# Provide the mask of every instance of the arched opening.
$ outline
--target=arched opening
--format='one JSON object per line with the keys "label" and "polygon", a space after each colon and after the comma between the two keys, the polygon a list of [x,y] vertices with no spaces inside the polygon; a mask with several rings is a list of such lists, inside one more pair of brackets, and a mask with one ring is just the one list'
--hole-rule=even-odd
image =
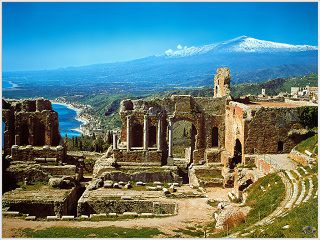
{"label": "arched opening", "polygon": [[156,143],[157,143],[156,139],[157,135],[157,130],[156,126],[150,126],[148,130],[149,135],[148,138],[148,147],[156,147]]}
{"label": "arched opening", "polygon": [[218,94],[218,86],[215,87],[216,93],[217,96]]}
{"label": "arched opening", "polygon": [[233,169],[237,164],[241,163],[242,159],[242,145],[239,139],[236,139],[236,143],[234,149],[234,155],[230,164],[230,169]]}
{"label": "arched opening", "polygon": [[218,147],[218,143],[219,143],[218,139],[219,137],[218,133],[218,129],[217,127],[213,127],[212,130],[212,147]]}
{"label": "arched opening", "polygon": [[134,124],[132,128],[132,147],[142,147],[143,145],[143,126],[140,124]]}
{"label": "arched opening", "polygon": [[279,153],[283,152],[284,148],[284,143],[281,141],[279,141],[277,145],[277,149],[278,153]]}
{"label": "arched opening", "polygon": [[187,162],[192,162],[192,158],[193,152],[195,149],[197,131],[194,125],[189,121],[184,120],[180,120],[180,121],[174,123],[173,128],[173,157],[176,158],[182,158],[186,159]]}
{"label": "arched opening", "polygon": [[21,134],[20,141],[20,145],[28,145],[29,143],[29,128],[27,124],[23,124],[21,127]]}
{"label": "arched opening", "polygon": [[39,123],[36,128],[35,130],[35,134],[36,133],[34,137],[35,137],[35,141],[34,145],[37,146],[41,146],[45,145],[45,127],[43,123]]}

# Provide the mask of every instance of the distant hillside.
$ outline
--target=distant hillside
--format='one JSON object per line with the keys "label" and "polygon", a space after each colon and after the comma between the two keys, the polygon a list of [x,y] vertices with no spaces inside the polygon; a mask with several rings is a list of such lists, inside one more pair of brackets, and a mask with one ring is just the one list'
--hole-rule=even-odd
{"label": "distant hillside", "polygon": [[123,62],[108,63],[77,67],[72,67],[43,71],[11,72],[3,72],[3,80],[10,81],[20,86],[13,91],[3,91],[3,97],[17,98],[41,96],[47,98],[54,98],[69,95],[87,95],[103,93],[116,94],[128,93],[137,95],[144,94],[152,94],[178,88],[189,88],[210,86],[215,69],[226,66],[230,68],[232,76],[232,84],[245,83],[255,83],[262,82],[279,77],[284,78],[288,77],[306,75],[318,71],[318,50],[316,46],[286,44],[256,39],[245,36],[207,45],[187,47],[175,50],[169,49],[164,54]]}
{"label": "distant hillside", "polygon": [[[213,96],[213,86],[211,87],[193,88],[172,90],[150,94],[144,94],[144,95],[128,93],[117,94],[105,93],[77,96],[72,97],[68,96],[64,97],[68,100],[85,104],[90,104],[93,108],[87,112],[100,119],[104,127],[108,129],[112,129],[120,126],[121,122],[120,121],[118,111],[121,100],[130,98],[131,99],[138,99],[143,98],[147,100],[168,97],[174,94],[179,95],[191,95],[197,97],[208,97]],[[281,92],[290,92],[290,88],[294,86],[302,87],[307,85],[312,86],[318,86],[318,74],[311,74],[306,76],[285,78],[278,78],[265,82],[253,84],[238,84],[231,87],[231,93],[233,97],[236,97],[249,94],[256,95],[260,93],[262,88],[266,88],[266,93],[270,95],[275,95]]]}
{"label": "distant hillside", "polygon": [[305,87],[306,85],[313,86],[318,86],[318,75],[316,74],[310,74],[310,75],[299,77],[281,78],[277,78],[266,82],[254,84],[240,84],[233,86],[231,86],[231,90],[232,96],[237,97],[244,95],[250,94],[255,95],[260,94],[262,88],[266,89],[266,93],[269,95],[276,95],[281,92],[286,92],[290,93],[291,89],[291,87]]}

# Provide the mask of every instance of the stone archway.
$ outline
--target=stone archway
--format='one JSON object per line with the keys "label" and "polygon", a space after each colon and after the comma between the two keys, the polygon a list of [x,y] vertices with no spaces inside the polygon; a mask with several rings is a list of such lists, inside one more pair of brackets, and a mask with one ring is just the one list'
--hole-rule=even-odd
{"label": "stone archway", "polygon": [[174,122],[173,127],[173,143],[172,156],[175,158],[185,158],[188,162],[192,162],[192,154],[195,149],[197,132],[196,128],[192,122],[185,120],[179,120]]}
{"label": "stone archway", "polygon": [[242,162],[242,145],[239,139],[236,139],[236,140],[234,148],[234,154],[230,164],[230,169],[232,169],[238,164]]}

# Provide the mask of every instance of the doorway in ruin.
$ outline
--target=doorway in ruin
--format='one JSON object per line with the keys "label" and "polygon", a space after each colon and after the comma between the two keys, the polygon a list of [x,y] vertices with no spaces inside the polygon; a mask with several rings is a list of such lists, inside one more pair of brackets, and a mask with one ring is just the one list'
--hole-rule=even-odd
{"label": "doorway in ruin", "polygon": [[132,147],[143,147],[143,126],[140,124],[134,124],[132,127]]}
{"label": "doorway in ruin", "polygon": [[189,163],[193,162],[192,161],[193,152],[195,149],[197,131],[194,125],[189,121],[183,120],[182,120],[175,122],[173,125],[173,148],[172,150],[173,158],[180,158],[184,159]]}
{"label": "doorway in ruin", "polygon": [[149,126],[148,131],[148,147],[158,147],[156,146],[157,142],[157,127],[155,126]]}
{"label": "doorway in ruin", "polygon": [[29,145],[29,128],[27,124],[23,124],[21,127],[20,145]]}
{"label": "doorway in ruin", "polygon": [[45,145],[45,125],[43,123],[39,123],[36,127],[35,132],[35,141],[34,145],[37,146],[41,146]]}
{"label": "doorway in ruin", "polygon": [[282,153],[284,149],[284,143],[281,141],[279,141],[277,145],[277,149],[278,153]]}
{"label": "doorway in ruin", "polygon": [[218,147],[219,139],[218,141],[219,137],[218,132],[218,127],[213,127],[212,130],[212,147]]}
{"label": "doorway in ruin", "polygon": [[233,169],[237,164],[241,163],[242,159],[242,145],[239,139],[236,139],[236,141],[234,149],[234,155],[230,164],[230,168]]}

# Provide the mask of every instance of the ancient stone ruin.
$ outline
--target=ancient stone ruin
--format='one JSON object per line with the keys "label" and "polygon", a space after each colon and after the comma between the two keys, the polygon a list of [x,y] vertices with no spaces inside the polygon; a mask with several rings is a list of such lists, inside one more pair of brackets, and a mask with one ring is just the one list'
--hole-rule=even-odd
{"label": "ancient stone ruin", "polygon": [[59,145],[61,139],[58,127],[59,127],[58,116],[56,112],[52,110],[51,102],[49,100],[41,99],[37,99],[35,100],[21,100],[17,101],[13,100],[2,100],[2,108],[3,122],[5,123],[4,136],[4,150],[6,155],[11,153],[11,147],[14,145],[21,146],[25,146],[29,145],[34,146],[41,146],[48,145],[55,146]]}
{"label": "ancient stone ruin", "polygon": [[[311,106],[300,106],[293,103],[268,101],[254,101],[234,99],[230,95],[230,71],[226,68],[219,68],[214,78],[214,97],[195,97],[188,95],[174,95],[162,99],[144,100],[123,100],[120,105],[121,128],[113,131],[113,144],[103,156],[96,160],[90,176],[84,177],[83,172],[86,164],[84,158],[69,154],[61,139],[58,129],[58,114],[52,110],[50,101],[44,99],[15,101],[3,100],[3,120],[5,124],[4,140],[5,172],[4,177],[7,183],[19,183],[24,182],[26,186],[33,182],[42,182],[41,191],[10,187],[6,188],[3,197],[3,206],[8,212],[13,211],[50,219],[67,215],[82,218],[109,216],[171,216],[179,213],[179,201],[184,198],[202,198],[206,196],[204,188],[210,187],[231,188],[230,198],[241,199],[243,191],[251,184],[264,174],[272,172],[274,165],[258,156],[269,154],[289,153],[295,145],[305,137],[295,133],[304,128],[300,115]],[[183,149],[177,149],[177,142],[183,143]],[[239,168],[247,165],[253,168]],[[180,127],[180,136],[176,133]]]}

